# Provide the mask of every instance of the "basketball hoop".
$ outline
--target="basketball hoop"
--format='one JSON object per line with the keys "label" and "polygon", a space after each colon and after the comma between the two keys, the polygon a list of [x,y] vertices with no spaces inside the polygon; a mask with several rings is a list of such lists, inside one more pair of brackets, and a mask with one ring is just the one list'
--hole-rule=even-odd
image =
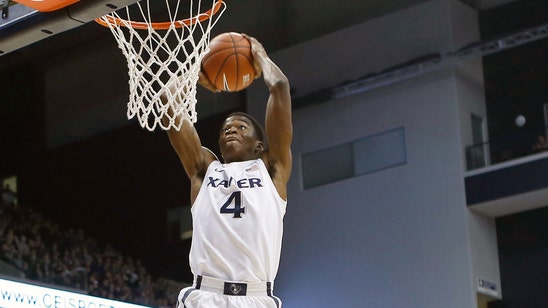
{"label": "basketball hoop", "polygon": [[[127,112],[128,120],[136,116],[141,126],[152,131],[158,126],[166,131],[172,128],[179,130],[184,120],[195,123],[197,119],[196,106],[196,90],[202,59],[209,50],[210,32],[226,8],[224,0],[211,0],[211,6],[207,6],[202,14],[202,3],[210,0],[190,0],[189,8],[186,19],[179,16],[183,10],[179,0],[174,5],[165,0],[166,9],[161,13],[169,15],[161,22],[152,21],[154,15],[158,15],[158,3],[150,4],[153,0],[144,0],[135,4],[133,8],[129,7],[97,18],[96,22],[110,29],[127,61],[129,76],[129,99]],[[163,93],[166,101],[160,100]]]}

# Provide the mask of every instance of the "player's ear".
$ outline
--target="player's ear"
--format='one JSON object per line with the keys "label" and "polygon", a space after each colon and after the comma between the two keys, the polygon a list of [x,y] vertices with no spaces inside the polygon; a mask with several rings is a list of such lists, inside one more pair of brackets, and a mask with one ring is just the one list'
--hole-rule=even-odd
{"label": "player's ear", "polygon": [[256,146],[255,153],[258,155],[256,156],[261,156],[264,151],[264,143],[260,141],[256,141]]}

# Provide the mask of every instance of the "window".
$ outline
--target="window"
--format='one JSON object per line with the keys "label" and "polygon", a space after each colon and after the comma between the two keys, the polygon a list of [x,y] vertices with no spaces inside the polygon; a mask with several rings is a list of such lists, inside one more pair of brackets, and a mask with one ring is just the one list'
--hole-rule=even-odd
{"label": "window", "polygon": [[484,137],[483,128],[484,122],[482,117],[478,115],[472,113],[471,116],[472,133],[472,137],[473,145],[466,149],[467,162],[467,166],[469,170],[486,166],[485,152],[486,154],[485,147],[487,146],[484,142]]}
{"label": "window", "polygon": [[405,133],[404,128],[403,127],[335,146],[309,153],[303,154],[302,159],[303,187],[306,189],[377,171],[405,164],[407,160],[406,154]]}

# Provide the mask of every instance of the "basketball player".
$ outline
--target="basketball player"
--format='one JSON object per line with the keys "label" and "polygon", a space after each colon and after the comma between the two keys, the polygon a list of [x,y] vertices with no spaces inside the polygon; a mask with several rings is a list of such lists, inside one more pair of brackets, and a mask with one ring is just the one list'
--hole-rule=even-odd
{"label": "basketball player", "polygon": [[[290,147],[292,134],[290,86],[286,77],[280,69],[269,57],[260,43],[254,38],[245,36],[250,40],[257,76],[262,76],[270,94],[267,103],[264,134],[262,127],[249,114],[237,113],[228,116],[222,125],[218,142],[223,163],[211,151],[203,147],[195,128],[186,120],[179,132],[173,129],[167,132],[172,145],[180,159],[191,184],[191,195],[193,226],[193,236],[189,260],[194,277],[193,286],[180,291],[177,308],[212,307],[281,307],[281,301],[273,295],[273,284],[278,268],[281,248],[283,219],[285,213],[287,194],[286,185],[291,174],[292,160]],[[210,90],[216,91],[202,73],[199,83]]]}

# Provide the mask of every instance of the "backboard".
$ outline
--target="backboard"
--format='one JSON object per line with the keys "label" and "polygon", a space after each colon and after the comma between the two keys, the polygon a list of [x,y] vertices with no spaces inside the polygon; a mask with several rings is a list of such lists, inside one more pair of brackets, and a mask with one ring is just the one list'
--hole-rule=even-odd
{"label": "backboard", "polygon": [[108,13],[137,2],[137,0],[87,0],[83,1],[73,0],[60,1],[56,0],[46,0],[38,2],[41,5],[35,5],[36,2],[27,0],[20,0],[21,3],[11,2],[7,0],[0,0],[0,7],[2,7],[2,15],[0,19],[0,57],[15,50],[63,32],[80,26]]}

